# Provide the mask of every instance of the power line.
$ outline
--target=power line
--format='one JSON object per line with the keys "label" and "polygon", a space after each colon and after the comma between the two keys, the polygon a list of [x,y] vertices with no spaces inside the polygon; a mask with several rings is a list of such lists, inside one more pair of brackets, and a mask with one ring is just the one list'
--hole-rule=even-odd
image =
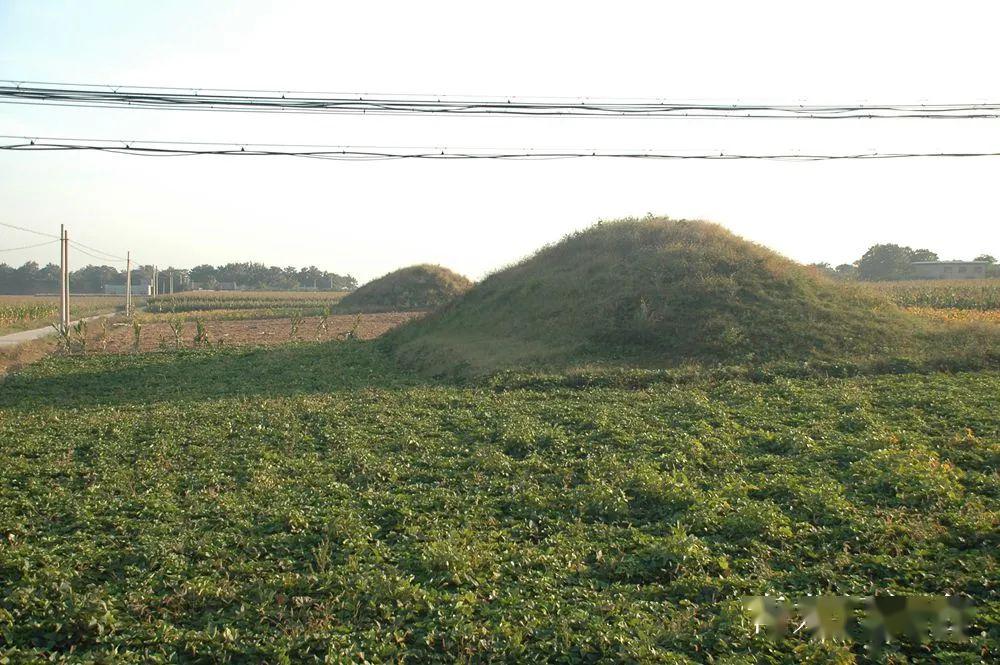
{"label": "power line", "polygon": [[219,143],[136,141],[111,141],[96,139],[63,139],[56,141],[40,138],[27,142],[0,145],[0,150],[15,151],[93,151],[146,157],[225,156],[294,157],[338,161],[433,160],[539,160],[605,158],[645,160],[780,161],[822,161],[992,157],[1000,156],[1000,151],[878,152],[843,153],[839,154],[790,152],[784,153],[686,152],[680,151],[571,149],[539,150],[450,149],[353,147],[311,148],[281,147],[273,143],[270,147]]}
{"label": "power line", "polygon": [[0,252],[9,252],[21,250],[31,249],[54,244],[60,240],[51,240],[40,243],[22,246],[19,247],[5,248],[0,249]]}
{"label": "power line", "polygon": [[[102,250],[97,249],[74,240],[70,240],[70,243],[82,251],[87,250],[105,255],[109,259],[120,261],[125,261],[125,258],[105,252]],[[99,256],[94,258],[100,258]]]}
{"label": "power line", "polygon": [[547,97],[518,97],[381,94],[179,88],[143,86],[110,86],[91,84],[0,81],[0,102],[9,103],[116,108],[383,115],[442,115],[473,116],[494,115],[540,117],[753,118],[865,119],[900,118],[923,119],[1000,119],[1000,103],[983,102],[914,104],[910,103],[871,104],[768,104],[687,102],[658,99],[610,99]]}
{"label": "power line", "polygon": [[92,253],[81,247],[76,241],[70,240],[70,244],[78,251],[97,260],[104,261],[108,261],[120,263],[125,261],[125,259],[114,257],[115,258],[110,258]]}
{"label": "power line", "polygon": [[[13,251],[21,249],[28,249],[52,244],[61,240],[60,236],[44,232],[3,222],[0,222],[0,226],[2,226],[34,234],[45,237],[54,238],[53,240],[31,245],[0,250],[1,251]],[[123,258],[73,240],[68,241],[82,252],[88,255],[101,260],[110,260],[125,261]],[[104,257],[96,255],[90,252],[106,255]]]}
{"label": "power line", "polygon": [[2,226],[38,235],[42,236],[56,239],[57,241],[61,239],[60,237],[54,234],[43,232],[28,228],[18,226],[4,222],[0,222],[0,226]]}

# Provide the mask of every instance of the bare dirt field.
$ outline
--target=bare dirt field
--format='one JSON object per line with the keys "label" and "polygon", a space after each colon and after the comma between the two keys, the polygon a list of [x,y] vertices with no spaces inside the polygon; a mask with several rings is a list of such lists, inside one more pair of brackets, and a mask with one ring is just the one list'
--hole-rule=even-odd
{"label": "bare dirt field", "polygon": [[[325,341],[345,338],[352,332],[358,339],[371,339],[423,313],[394,312],[356,315],[332,315],[326,318],[326,327],[321,326],[322,317],[307,317],[302,319],[293,334],[291,319],[211,320],[203,322],[208,344],[229,346],[276,345],[296,341]],[[197,325],[187,320],[181,324],[179,343],[169,322],[164,320],[153,320],[141,323],[139,350],[144,351],[196,346]],[[100,326],[93,326],[88,335],[88,351],[103,351],[114,353],[133,351],[135,336],[132,325],[124,322],[109,323],[106,344],[102,339],[104,332]]]}

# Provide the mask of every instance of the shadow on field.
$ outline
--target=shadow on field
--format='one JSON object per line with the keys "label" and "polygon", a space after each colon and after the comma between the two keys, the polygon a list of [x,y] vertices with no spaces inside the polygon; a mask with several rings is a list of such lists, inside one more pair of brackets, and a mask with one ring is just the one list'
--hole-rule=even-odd
{"label": "shadow on field", "polygon": [[265,395],[269,397],[373,388],[393,388],[427,382],[403,370],[390,358],[369,342],[353,342],[304,343],[274,348],[236,348],[153,353],[74,356],[55,358],[29,366],[0,384],[0,408],[58,407],[144,404],[198,400],[229,396]]}

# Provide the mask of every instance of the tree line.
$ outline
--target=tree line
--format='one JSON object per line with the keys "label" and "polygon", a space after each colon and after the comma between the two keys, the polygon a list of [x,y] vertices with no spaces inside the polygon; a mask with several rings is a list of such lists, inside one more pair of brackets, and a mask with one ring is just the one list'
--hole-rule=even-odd
{"label": "tree line", "polygon": [[[870,281],[901,280],[915,278],[913,263],[919,261],[938,261],[940,256],[928,249],[916,249],[895,244],[878,244],[869,248],[861,258],[855,262],[832,266],[828,263],[816,263],[811,266],[839,279]],[[1000,278],[1000,268],[997,264],[997,259],[989,254],[980,254],[972,260],[988,263],[987,276]]]}
{"label": "tree line", "polygon": [[[257,290],[287,290],[306,289],[329,290],[352,290],[357,287],[357,280],[352,276],[325,271],[313,266],[303,268],[270,266],[252,262],[242,262],[214,266],[206,264],[189,269],[161,268],[159,272],[159,290],[165,292],[172,273],[175,292],[194,288],[213,289],[221,287]],[[51,263],[41,266],[32,260],[17,268],[0,262],[0,294],[17,294],[54,293],[59,291],[59,265]],[[107,265],[89,266],[70,272],[70,290],[77,293],[103,293],[105,285],[125,284],[125,271]],[[137,284],[153,279],[154,270],[152,265],[135,267],[132,272],[132,283]]]}

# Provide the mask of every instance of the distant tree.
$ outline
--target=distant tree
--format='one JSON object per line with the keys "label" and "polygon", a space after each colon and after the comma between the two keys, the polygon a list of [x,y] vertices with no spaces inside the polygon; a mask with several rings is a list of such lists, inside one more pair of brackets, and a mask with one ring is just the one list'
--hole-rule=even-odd
{"label": "distant tree", "polygon": [[862,256],[858,263],[858,272],[859,278],[869,281],[899,279],[910,271],[912,249],[894,244],[874,245]]}
{"label": "distant tree", "polygon": [[909,247],[892,244],[873,245],[862,257],[858,263],[858,278],[868,281],[905,279],[913,275],[911,263],[915,261],[933,261],[939,259],[935,253],[925,249],[914,250]]}
{"label": "distant tree", "polygon": [[190,270],[190,277],[191,281],[203,285],[203,286],[216,283],[216,270],[214,266],[207,264],[202,264],[197,266],[196,266]]}
{"label": "distant tree", "polygon": [[50,263],[40,268],[38,262],[28,261],[18,268],[14,268],[5,264],[0,267],[0,293],[17,294],[53,293],[59,290],[60,269],[58,265]]}
{"label": "distant tree", "polygon": [[818,262],[809,264],[808,267],[815,269],[819,273],[825,275],[829,277],[836,277],[836,274],[832,266],[827,262]]}
{"label": "distant tree", "polygon": [[110,266],[97,266],[89,265],[78,270],[71,272],[70,277],[71,291],[82,293],[102,293],[106,284],[119,284],[124,282],[124,272]]}
{"label": "distant tree", "polygon": [[839,279],[856,279],[858,275],[858,267],[854,264],[848,264],[840,264],[833,270]]}
{"label": "distant tree", "polygon": [[238,262],[217,266],[201,265],[191,269],[190,280],[212,289],[220,283],[234,282],[241,288],[267,290],[289,290],[305,288],[344,290],[356,287],[356,280],[350,276],[344,276],[324,271],[312,265],[306,268],[271,266],[253,262]]}
{"label": "distant tree", "polygon": [[18,293],[17,288],[16,269],[5,263],[0,263],[0,294],[13,294]]}
{"label": "distant tree", "polygon": [[58,276],[59,272],[58,266],[56,266],[55,275],[50,288],[48,276],[44,270],[40,268],[37,263],[33,261],[29,261],[17,269],[18,277],[21,284],[21,293],[33,293],[48,292],[58,288],[59,282]]}
{"label": "distant tree", "polygon": [[[187,279],[181,277],[182,270],[172,268],[161,270],[160,274],[165,276],[172,270],[175,274],[175,290],[189,288],[188,279],[206,288],[216,288],[222,282],[235,282],[240,288],[269,290],[289,290],[303,288],[316,288],[322,290],[352,290],[358,286],[355,277],[320,270],[315,265],[305,268],[270,266],[252,262],[239,262],[216,266],[202,264],[187,271]],[[21,294],[46,292],[53,293],[59,290],[59,267],[51,263],[42,268],[35,262],[30,261],[18,268],[0,263],[0,293]],[[88,266],[70,273],[71,289],[76,292],[101,293],[107,283],[124,283],[124,272],[109,266]],[[135,266],[132,275],[134,284],[141,278],[152,278],[153,265]]]}
{"label": "distant tree", "polygon": [[39,266],[37,262],[33,261],[28,261],[15,270],[19,278],[20,279],[26,282],[30,282],[34,281],[38,278]]}
{"label": "distant tree", "polygon": [[994,264],[998,261],[994,256],[987,254],[982,254],[973,259],[976,261],[986,262],[990,264]]}
{"label": "distant tree", "polygon": [[59,281],[61,273],[61,269],[58,264],[50,263],[38,271],[38,280],[47,287],[58,290],[59,286]]}

